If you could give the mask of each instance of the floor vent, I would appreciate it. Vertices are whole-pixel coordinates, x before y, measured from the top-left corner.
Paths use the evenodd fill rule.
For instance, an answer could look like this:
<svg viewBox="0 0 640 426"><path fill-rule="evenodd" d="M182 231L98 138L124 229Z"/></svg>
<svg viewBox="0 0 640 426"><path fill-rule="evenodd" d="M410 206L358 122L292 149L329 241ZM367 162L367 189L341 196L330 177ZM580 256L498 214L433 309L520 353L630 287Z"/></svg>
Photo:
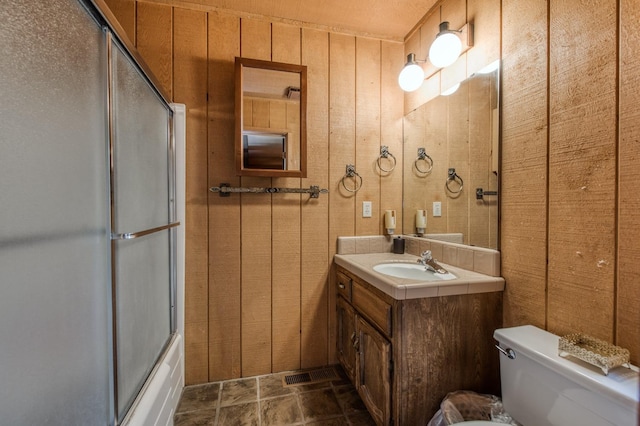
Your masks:
<svg viewBox="0 0 640 426"><path fill-rule="evenodd" d="M335 380L339 380L341 378L332 366L328 368L326 368L291 374L283 376L283 387L307 384L312 384Z"/></svg>

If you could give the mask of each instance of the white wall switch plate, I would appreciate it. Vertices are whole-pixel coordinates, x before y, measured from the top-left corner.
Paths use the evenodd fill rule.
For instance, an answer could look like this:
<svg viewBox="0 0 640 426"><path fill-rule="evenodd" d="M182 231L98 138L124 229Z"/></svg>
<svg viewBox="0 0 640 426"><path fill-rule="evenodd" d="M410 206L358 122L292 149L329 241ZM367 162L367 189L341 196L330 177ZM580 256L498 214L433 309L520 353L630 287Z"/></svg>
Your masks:
<svg viewBox="0 0 640 426"><path fill-rule="evenodd" d="M433 202L433 217L441 217L442 215L441 202Z"/></svg>
<svg viewBox="0 0 640 426"><path fill-rule="evenodd" d="M372 217L372 202L370 201L363 201L362 210L362 217Z"/></svg>

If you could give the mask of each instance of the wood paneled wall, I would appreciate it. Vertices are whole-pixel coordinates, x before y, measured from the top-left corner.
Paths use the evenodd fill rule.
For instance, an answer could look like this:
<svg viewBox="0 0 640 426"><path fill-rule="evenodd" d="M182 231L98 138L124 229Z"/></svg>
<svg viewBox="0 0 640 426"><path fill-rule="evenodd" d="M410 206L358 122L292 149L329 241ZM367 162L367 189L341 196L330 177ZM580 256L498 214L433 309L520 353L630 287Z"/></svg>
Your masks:
<svg viewBox="0 0 640 426"><path fill-rule="evenodd" d="M493 173L499 168L493 166L493 145L498 143L498 133L492 121L498 121L497 80L494 73L490 75L480 74L467 79L454 94L435 98L405 116L404 123L404 180L403 184L404 234L415 234L415 214L418 209L427 210L427 234L448 233L462 233L464 244L490 248L498 248L498 204L494 197L476 200L475 188L482 188L486 191L496 191L499 176ZM455 168L455 172L463 180L463 190L456 194L450 193L446 188L449 168ZM433 161L433 168L427 173L421 173L416 169L428 170L430 166L428 160L416 162L419 148L424 148ZM433 217L432 202L441 202L441 217ZM459 189L460 181L449 182L450 189L455 192Z"/></svg>
<svg viewBox="0 0 640 426"><path fill-rule="evenodd" d="M461 82L493 61L500 59L500 46L501 0L442 0L428 13L422 18L421 23L405 40L405 62L408 53L415 53L418 60L428 59L428 51L439 30L439 24L443 21L448 21L452 29L460 29L467 23L473 23L473 46L461 55L455 63L446 68L439 70L428 62L423 65L427 77L423 85L417 91L404 94L404 110L406 114L423 104L436 97L442 92Z"/></svg>
<svg viewBox="0 0 640 426"><path fill-rule="evenodd" d="M631 349L635 365L640 361L640 193L636 189L640 176L640 118L637 107L640 90L640 38L635 26L640 18L640 5L635 0L569 1L559 4L543 1L445 0L426 17L404 45L280 23L245 18L199 8L192 10L144 1L109 0L122 23L174 101L188 103L187 200L187 384L293 368L316 366L334 362L334 295L329 291L331 263L337 235L381 234L381 211L401 208L401 173L380 176L374 167L380 144L389 145L391 153L402 153L402 115L438 95L443 90L502 55L501 245L503 274L507 281L504 311L505 325L533 324L559 334L578 330ZM233 169L233 58L237 55L303 64L309 66L308 159L309 174L307 179L238 179ZM402 96L395 79L409 51L424 59L441 20L449 20L453 28L473 20L475 27L475 44L454 66L432 75L418 92ZM313 201L303 196L255 195L221 198L206 189L223 181L235 185L319 185L332 191ZM363 189L353 196L339 186L347 164L354 164L364 179ZM365 200L374 202L374 218L361 219L361 204Z"/></svg>
<svg viewBox="0 0 640 426"><path fill-rule="evenodd" d="M187 104L187 146L186 373L189 384L325 365L335 362L335 296L330 291L332 262L338 235L381 235L384 209L402 210L401 172L403 96L396 79L403 64L403 44L343 34L257 18L234 15L197 6L192 9L153 2L111 0L114 14L130 24L131 38L173 101ZM308 69L308 178L237 178L233 161L234 100L234 56L306 65ZM294 194L245 194L222 198L207 189L223 182L243 186L308 187L315 184L331 192L316 199ZM400 159L395 173L381 174L374 165L384 143ZM364 181L360 191L354 194L344 190L340 184L347 164L353 164ZM361 218L362 201L373 202L373 218Z"/></svg>
<svg viewBox="0 0 640 426"><path fill-rule="evenodd" d="M505 325L533 324L561 335L573 331L583 332L630 349L635 365L640 361L640 232L639 194L640 132L637 104L640 99L640 54L638 33L633 29L640 16L640 3L632 1L602 1L533 2L519 0L503 3L502 212L502 269L507 282L505 305Z"/></svg>

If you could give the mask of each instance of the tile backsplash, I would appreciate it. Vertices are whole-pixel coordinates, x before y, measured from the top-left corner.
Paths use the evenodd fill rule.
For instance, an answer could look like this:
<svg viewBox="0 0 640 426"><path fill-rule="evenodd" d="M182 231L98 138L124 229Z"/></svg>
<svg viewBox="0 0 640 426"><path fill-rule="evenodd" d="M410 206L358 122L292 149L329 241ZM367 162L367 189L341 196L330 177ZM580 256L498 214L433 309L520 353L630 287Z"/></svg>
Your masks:
<svg viewBox="0 0 640 426"><path fill-rule="evenodd" d="M433 258L443 263L495 277L500 277L500 252L496 250L454 243L411 236L402 236L405 240L405 252L417 256L425 250L431 250ZM359 254L392 252L393 242L394 237L382 235L378 236L363 236L337 237L337 254Z"/></svg>

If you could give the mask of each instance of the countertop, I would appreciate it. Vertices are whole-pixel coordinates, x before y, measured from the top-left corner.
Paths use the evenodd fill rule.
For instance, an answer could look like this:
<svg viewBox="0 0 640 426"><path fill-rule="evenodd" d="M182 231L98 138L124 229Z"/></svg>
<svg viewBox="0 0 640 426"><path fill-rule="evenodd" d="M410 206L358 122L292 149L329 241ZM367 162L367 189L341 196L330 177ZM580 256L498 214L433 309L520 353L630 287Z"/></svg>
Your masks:
<svg viewBox="0 0 640 426"><path fill-rule="evenodd" d="M408 254L379 253L370 253L366 254L336 254L333 261L395 299L399 300L467 294L504 291L505 280L501 277L494 277L463 269L438 262L448 271L456 275L457 279L446 281L423 281L399 278L376 272L373 267L380 263L396 262L403 263L416 263L419 257Z"/></svg>

